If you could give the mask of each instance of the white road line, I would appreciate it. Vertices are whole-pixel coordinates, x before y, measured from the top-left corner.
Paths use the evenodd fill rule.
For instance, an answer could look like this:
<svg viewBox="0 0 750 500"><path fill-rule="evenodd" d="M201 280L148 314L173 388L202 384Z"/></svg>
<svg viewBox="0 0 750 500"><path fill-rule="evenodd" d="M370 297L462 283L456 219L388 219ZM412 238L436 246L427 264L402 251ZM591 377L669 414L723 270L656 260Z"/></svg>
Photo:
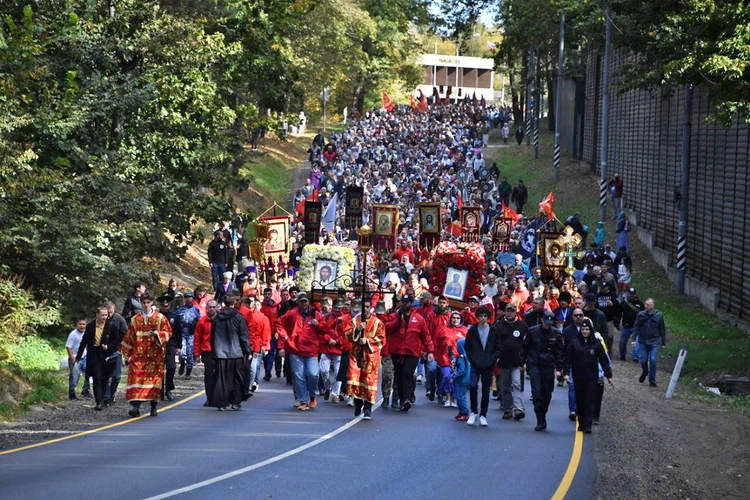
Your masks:
<svg viewBox="0 0 750 500"><path fill-rule="evenodd" d="M80 431L60 430L0 430L0 434L74 434Z"/></svg>
<svg viewBox="0 0 750 500"><path fill-rule="evenodd" d="M362 415L355 418L331 432L322 436L311 442L281 454L268 459L234 471L209 479L151 497L145 500L159 500L190 492L252 471L280 461L300 453L316 446L330 439L352 427L362 420ZM379 400L373 408L374 409L378 408L381 404L383 400Z"/></svg>

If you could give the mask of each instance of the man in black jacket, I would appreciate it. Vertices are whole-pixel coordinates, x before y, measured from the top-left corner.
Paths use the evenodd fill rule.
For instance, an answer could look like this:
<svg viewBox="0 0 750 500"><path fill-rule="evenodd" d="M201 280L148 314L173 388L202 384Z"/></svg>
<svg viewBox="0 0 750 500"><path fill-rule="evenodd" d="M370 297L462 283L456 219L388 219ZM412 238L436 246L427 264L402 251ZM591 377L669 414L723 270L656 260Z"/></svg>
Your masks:
<svg viewBox="0 0 750 500"><path fill-rule="evenodd" d="M224 234L221 229L217 229L214 233L214 239L209 243L207 253L208 258L212 274L212 282L215 294L217 292L221 283L222 277L226 270L227 249L224 240Z"/></svg>
<svg viewBox="0 0 750 500"><path fill-rule="evenodd" d="M477 398L478 386L481 379L482 389L481 410L479 414L480 426L488 426L486 417L489 404L490 388L492 380L494 365L499 356L499 336L496 328L488 323L490 316L490 311L486 306L482 306L477 309L476 315L479 322L468 330L465 343L466 355L471 366L470 393L471 412L467 425L474 425L477 419Z"/></svg>
<svg viewBox="0 0 750 500"><path fill-rule="evenodd" d="M181 328L179 318L176 313L170 310L172 302L168 296L164 295L157 298L159 311L164 317L168 319L173 333L167 343L166 348L165 364L166 372L162 400L173 401L173 397L172 392L175 388L174 383L174 376L176 372L176 364L175 357L181 348L182 342Z"/></svg>
<svg viewBox="0 0 750 500"><path fill-rule="evenodd" d="M531 383L534 408L537 420L536 431L543 431L547 428L546 417L555 383L555 377L561 377L564 363L564 348L562 332L554 327L555 319L552 313L547 312L541 324L530 329L521 353L521 359L527 367Z"/></svg>
<svg viewBox="0 0 750 500"><path fill-rule="evenodd" d="M95 410L102 411L104 391L108 381L114 372L117 359L117 354L121 340L118 333L108 319L107 306L100 306L96 312L96 319L87 325L76 358L76 362L80 361L84 351L87 351L86 378L93 377L94 394L96 405Z"/></svg>
<svg viewBox="0 0 750 500"><path fill-rule="evenodd" d="M230 408L235 411L241 408L241 402L248 400L244 389L247 385L247 379L248 371L245 364L252 356L249 344L249 337L246 323L242 315L233 307L234 301L234 295L226 295L224 299L224 308L218 313L211 326L211 350L214 363L214 388L209 404L220 411Z"/></svg>
<svg viewBox="0 0 750 500"><path fill-rule="evenodd" d="M636 289L631 287L625 297L620 304L621 314L621 333L619 343L619 348L620 360L625 360L627 353L627 345L633 330L636 318L639 313L644 310L644 305L638 296ZM632 362L639 362L639 348L636 341L636 345L632 351Z"/></svg>
<svg viewBox="0 0 750 500"><path fill-rule="evenodd" d="M122 315L128 324L132 318L138 313L142 311L142 307L140 302L140 298L146 291L146 284L142 282L136 282L133 286L133 292L126 300L122 311Z"/></svg>
<svg viewBox="0 0 750 500"><path fill-rule="evenodd" d="M563 337L564 343L567 347L579 333L580 329L584 322L585 317L583 309L579 308L575 308L572 312L572 324L564 328L563 333ZM577 405L575 389L573 377L571 373L567 380L569 392L568 394L569 412L569 420L576 421L577 415Z"/></svg>
<svg viewBox="0 0 750 500"><path fill-rule="evenodd" d="M503 419L522 420L525 416L525 409L521 387L521 373L520 354L529 330L527 324L517 319L517 307L513 304L508 304L505 308L503 319L494 323L499 333L499 355L498 366L501 370L500 381L500 387L502 398Z"/></svg>
<svg viewBox="0 0 750 500"><path fill-rule="evenodd" d="M585 304L583 308L584 315L592 321L595 332L598 332L607 342L608 351L611 351L611 345L612 341L608 339L608 333L609 327L606 316L603 311L597 308L597 304L598 298L596 293L589 292L584 296Z"/></svg>
<svg viewBox="0 0 750 500"><path fill-rule="evenodd" d="M524 183L523 179L519 179L518 184L513 190L511 194L511 201L514 201L516 206L516 213L521 214L524 206L528 198L528 190Z"/></svg>

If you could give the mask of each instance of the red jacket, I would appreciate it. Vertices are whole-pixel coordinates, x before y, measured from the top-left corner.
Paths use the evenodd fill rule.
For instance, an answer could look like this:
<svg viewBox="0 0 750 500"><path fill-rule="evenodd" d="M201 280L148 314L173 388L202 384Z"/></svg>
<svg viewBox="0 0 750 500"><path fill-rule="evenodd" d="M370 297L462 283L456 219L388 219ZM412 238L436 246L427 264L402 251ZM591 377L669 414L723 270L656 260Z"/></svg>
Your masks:
<svg viewBox="0 0 750 500"><path fill-rule="evenodd" d="M333 321L331 328L335 330L335 334L338 339L341 352L351 352L352 347L352 343L348 340L344 334L346 327L351 319L351 314L346 313L341 315Z"/></svg>
<svg viewBox="0 0 750 500"><path fill-rule="evenodd" d="M207 312L207 303L213 298L207 294L200 300L194 299L194 303L197 308L198 306L198 308L200 312L200 316L202 317L206 316Z"/></svg>
<svg viewBox="0 0 750 500"><path fill-rule="evenodd" d="M475 314L474 310L469 309L468 311L465 310L461 312L462 316L464 325L471 326L478 324L478 320ZM490 322L492 319L490 317ZM494 306L492 309L494 310Z"/></svg>
<svg viewBox="0 0 750 500"><path fill-rule="evenodd" d="M252 351L255 353L261 352L261 348L266 351L270 350L271 326L266 316L262 312L255 310L250 312L247 319L248 325L249 338Z"/></svg>
<svg viewBox="0 0 750 500"><path fill-rule="evenodd" d="M283 339L290 352L302 357L317 357L319 354L319 337L330 336L330 329L323 316L318 312L310 308L304 317L298 305L278 318L276 322L276 331L279 335L279 339ZM317 326L310 325L310 321L314 319L318 322Z"/></svg>
<svg viewBox="0 0 750 500"><path fill-rule="evenodd" d="M457 343L459 339L466 338L466 334L468 330L467 326L463 325L456 327L449 325L440 329L436 345L435 358L439 366L443 367L450 366L451 362L450 356L448 354L448 349L451 348L454 356L458 354Z"/></svg>
<svg viewBox="0 0 750 500"><path fill-rule="evenodd" d="M398 261L400 264L404 255L408 255L409 260L412 265L416 264L414 255L411 249L402 249L400 246L395 252L395 257Z"/></svg>
<svg viewBox="0 0 750 500"><path fill-rule="evenodd" d="M261 304L261 311L268 319L271 326L272 334L274 329L275 329L276 321L278 318L279 306L280 306L279 302L275 301L273 305L268 305L264 299ZM277 344L277 349L283 349L284 347L283 340L278 337Z"/></svg>
<svg viewBox="0 0 750 500"><path fill-rule="evenodd" d="M398 313L386 323L387 341L391 355L407 355L419 357L423 352L430 353L434 353L434 346L425 321L420 315L412 311L408 321L403 321Z"/></svg>
<svg viewBox="0 0 750 500"><path fill-rule="evenodd" d="M398 318L398 312L393 312L389 314L384 314L376 315L381 321L385 326L387 322ZM386 356L390 356L390 344L388 340L389 338L388 332L386 330L386 340L384 345L381 349L381 357Z"/></svg>
<svg viewBox="0 0 750 500"><path fill-rule="evenodd" d="M425 320L432 339L433 345L437 346L439 333L442 328L448 326L450 321L450 311L440 314L436 313L434 309L425 316Z"/></svg>
<svg viewBox="0 0 750 500"><path fill-rule="evenodd" d="M211 332L212 320L207 316L201 316L196 325L194 333L194 353L195 357L200 357L201 353L211 354Z"/></svg>
<svg viewBox="0 0 750 500"><path fill-rule="evenodd" d="M337 316L332 312L323 316L331 333L320 337L320 353L324 353L334 355L341 355L341 345L340 341L341 337L336 327L338 323L338 319L342 316L340 314ZM332 345L330 343L331 339L336 340L336 344Z"/></svg>

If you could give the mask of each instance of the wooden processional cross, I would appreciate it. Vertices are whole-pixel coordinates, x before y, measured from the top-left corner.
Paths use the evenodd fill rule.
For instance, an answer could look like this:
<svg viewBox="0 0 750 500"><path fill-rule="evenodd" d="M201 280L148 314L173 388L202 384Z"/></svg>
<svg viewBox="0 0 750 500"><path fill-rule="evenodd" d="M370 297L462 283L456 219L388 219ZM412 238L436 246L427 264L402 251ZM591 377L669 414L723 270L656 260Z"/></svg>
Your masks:
<svg viewBox="0 0 750 500"><path fill-rule="evenodd" d="M585 256L585 252L576 250L580 245L582 241L582 237L578 234L574 233L574 229L570 226L566 226L562 235L559 236L554 242L566 250L561 255L567 258L567 266L565 270L568 274L572 276L576 269L574 265L574 259L581 259Z"/></svg>

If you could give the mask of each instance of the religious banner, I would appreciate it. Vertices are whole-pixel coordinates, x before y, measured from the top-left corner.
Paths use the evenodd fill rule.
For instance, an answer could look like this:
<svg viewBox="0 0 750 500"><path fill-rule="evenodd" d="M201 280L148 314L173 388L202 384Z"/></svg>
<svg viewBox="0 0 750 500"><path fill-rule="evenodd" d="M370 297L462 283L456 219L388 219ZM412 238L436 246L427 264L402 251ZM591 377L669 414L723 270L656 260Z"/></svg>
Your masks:
<svg viewBox="0 0 750 500"><path fill-rule="evenodd" d="M347 229L356 229L362 226L362 217L364 196L363 195L363 187L353 186L348 186L346 189L346 195L345 214L344 227Z"/></svg>
<svg viewBox="0 0 750 500"><path fill-rule="evenodd" d="M583 259L585 254L580 248L582 241L582 237L570 226L566 226L564 230L553 243L550 244L550 257L555 262L561 260L567 264L565 270L571 277L576 270L575 265L575 259Z"/></svg>
<svg viewBox="0 0 750 500"><path fill-rule="evenodd" d="M441 228L440 209L440 202L422 203L418 204L419 212L419 247L430 250L436 246L440 241Z"/></svg>
<svg viewBox="0 0 750 500"><path fill-rule="evenodd" d="M560 269L565 267L565 260L564 255L565 249L563 244L558 240L563 234L558 232L539 232L540 250L540 267L547 269Z"/></svg>
<svg viewBox="0 0 750 500"><path fill-rule="evenodd" d="M466 242L477 242L480 240L481 216L481 207L477 206L461 206L459 217L461 221L462 233L462 240Z"/></svg>
<svg viewBox="0 0 750 500"><path fill-rule="evenodd" d="M318 201L306 201L304 208L304 217L303 221L305 229L305 244L317 244L319 239L320 234L322 211L322 203Z"/></svg>
<svg viewBox="0 0 750 500"><path fill-rule="evenodd" d="M492 245L493 252L500 252L502 253L509 252L510 248L510 236L513 225L513 219L508 217L496 216L492 221L491 229Z"/></svg>
<svg viewBox="0 0 750 500"><path fill-rule="evenodd" d="M373 249L378 250L393 250L396 246L396 239L399 221L399 211L397 205L377 204L372 204L372 220L374 227L372 238L373 242Z"/></svg>
<svg viewBox="0 0 750 500"><path fill-rule="evenodd" d="M281 216L266 216L258 218L258 228L263 230L258 232L260 237L265 232L264 257L271 257L276 261L281 257L286 257L291 247L289 243L290 231L290 216L285 215Z"/></svg>

